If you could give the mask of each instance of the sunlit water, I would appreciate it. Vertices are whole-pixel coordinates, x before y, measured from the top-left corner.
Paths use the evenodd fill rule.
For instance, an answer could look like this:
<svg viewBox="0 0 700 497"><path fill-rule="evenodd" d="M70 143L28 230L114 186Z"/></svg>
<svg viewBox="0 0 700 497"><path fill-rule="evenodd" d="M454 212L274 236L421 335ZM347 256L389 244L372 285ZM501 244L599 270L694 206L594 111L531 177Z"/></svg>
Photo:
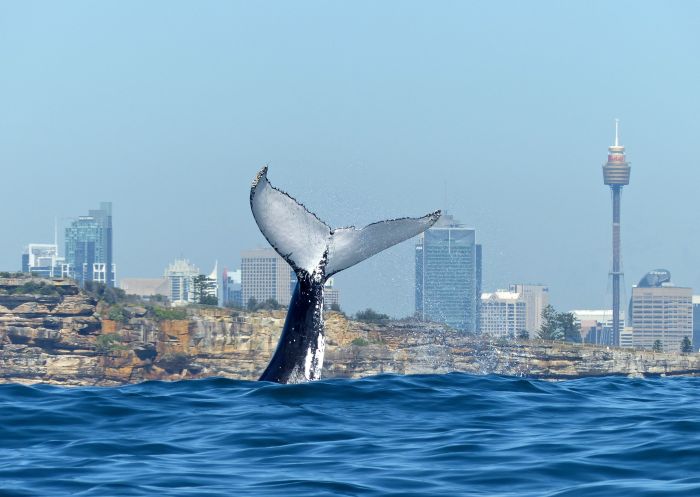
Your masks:
<svg viewBox="0 0 700 497"><path fill-rule="evenodd" d="M651 379L601 378L552 383L508 377L451 374L423 376L383 376L359 380L336 380L289 386L217 379L173 383L153 382L119 388L62 388L43 386L0 385L0 495L149 496L350 496L355 495L434 496L438 495L561 496L585 495L606 496L700 496L700 378Z"/></svg>

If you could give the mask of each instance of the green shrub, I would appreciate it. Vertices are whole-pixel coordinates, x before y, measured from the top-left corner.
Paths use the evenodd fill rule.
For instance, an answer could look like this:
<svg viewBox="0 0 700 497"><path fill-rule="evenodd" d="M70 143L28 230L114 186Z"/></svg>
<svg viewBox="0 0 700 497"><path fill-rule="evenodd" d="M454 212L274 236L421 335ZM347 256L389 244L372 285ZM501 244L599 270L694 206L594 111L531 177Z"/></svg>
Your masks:
<svg viewBox="0 0 700 497"><path fill-rule="evenodd" d="M369 341L361 337L359 337L352 340L351 344L355 346L367 346L371 343Z"/></svg>
<svg viewBox="0 0 700 497"><path fill-rule="evenodd" d="M119 322L123 322L126 320L126 316L125 312L123 308L119 306L114 306L109 309L108 315L108 319Z"/></svg>
<svg viewBox="0 0 700 497"><path fill-rule="evenodd" d="M168 320L183 320L187 319L187 313L186 309L182 308L174 308L154 307L150 309L154 318L159 321Z"/></svg>

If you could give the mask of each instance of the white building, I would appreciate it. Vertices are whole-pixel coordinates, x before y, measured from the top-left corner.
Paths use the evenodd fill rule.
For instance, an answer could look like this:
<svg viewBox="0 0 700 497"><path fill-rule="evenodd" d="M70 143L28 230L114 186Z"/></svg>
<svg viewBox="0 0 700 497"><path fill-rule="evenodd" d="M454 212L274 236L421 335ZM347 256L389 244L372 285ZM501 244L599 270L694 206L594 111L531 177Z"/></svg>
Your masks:
<svg viewBox="0 0 700 497"><path fill-rule="evenodd" d="M65 261L64 257L58 257L58 244L30 243L26 247L22 256L22 272L29 273L33 275L50 278L72 277L70 267Z"/></svg>
<svg viewBox="0 0 700 497"><path fill-rule="evenodd" d="M536 284L524 284L511 284L509 287L510 292L518 293L525 302L526 306L526 319L525 328L528 332L531 339L535 338L542 326L542 313L544 309L549 303L549 291L547 286Z"/></svg>
<svg viewBox="0 0 700 497"><path fill-rule="evenodd" d="M501 290L491 293L483 293L481 297L481 333L487 335L503 337L514 337L526 330L526 303L520 293Z"/></svg>
<svg viewBox="0 0 700 497"><path fill-rule="evenodd" d="M164 276L169 282L169 298L172 305L184 305L194 301L194 292L193 281L196 276L200 274L199 268L192 264L187 259L176 259L165 271Z"/></svg>

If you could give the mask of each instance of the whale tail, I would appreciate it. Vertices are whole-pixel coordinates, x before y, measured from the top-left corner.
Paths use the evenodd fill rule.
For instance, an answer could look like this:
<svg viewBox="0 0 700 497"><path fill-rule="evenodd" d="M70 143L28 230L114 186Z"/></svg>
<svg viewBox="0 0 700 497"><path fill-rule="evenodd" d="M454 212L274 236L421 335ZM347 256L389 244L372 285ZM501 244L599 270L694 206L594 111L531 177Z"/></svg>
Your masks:
<svg viewBox="0 0 700 497"><path fill-rule="evenodd" d="M272 186L267 178L267 166L257 174L251 188L250 201L253 215L262 233L273 248L286 260L299 276L308 275L318 275L326 278L358 263L394 245L421 233L431 227L438 219L441 213L437 211L418 218L404 218L380 221L358 229L353 226L333 229L288 194Z"/></svg>

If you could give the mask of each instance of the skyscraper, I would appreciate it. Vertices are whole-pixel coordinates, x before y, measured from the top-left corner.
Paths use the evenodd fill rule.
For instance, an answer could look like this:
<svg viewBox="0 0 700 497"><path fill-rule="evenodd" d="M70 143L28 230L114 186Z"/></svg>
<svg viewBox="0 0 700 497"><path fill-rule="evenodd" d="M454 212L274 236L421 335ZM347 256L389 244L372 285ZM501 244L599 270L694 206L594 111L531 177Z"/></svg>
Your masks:
<svg viewBox="0 0 700 497"><path fill-rule="evenodd" d="M288 263L271 248L260 248L241 252L241 268L242 302L245 307L252 298L259 303L273 298L281 305L288 305L291 298L293 287L294 273Z"/></svg>
<svg viewBox="0 0 700 497"><path fill-rule="evenodd" d="M81 216L70 225L65 231L65 258L75 279L82 285L87 281L96 281L114 288L116 281L116 267L113 258L112 202L101 202L99 210L90 210L88 216Z"/></svg>
<svg viewBox="0 0 700 497"><path fill-rule="evenodd" d="M481 269L477 267L475 236L475 230L464 227L450 215L443 214L436 224L419 236L416 248L415 271L416 269L415 302L416 313L419 319L430 321L445 323L454 328L467 332L475 332L477 321L477 300L481 298L477 293L477 275L481 275Z"/></svg>
<svg viewBox="0 0 700 497"><path fill-rule="evenodd" d="M610 186L612 197L612 269L611 273L613 297L612 307L613 317L613 334L614 344L619 344L620 324L620 282L622 274L620 260L620 223L621 197L622 187L629 184L630 176L630 168L625 156L625 147L619 144L619 120L615 119L615 138L614 145L610 146L607 163L603 165L604 184Z"/></svg>

